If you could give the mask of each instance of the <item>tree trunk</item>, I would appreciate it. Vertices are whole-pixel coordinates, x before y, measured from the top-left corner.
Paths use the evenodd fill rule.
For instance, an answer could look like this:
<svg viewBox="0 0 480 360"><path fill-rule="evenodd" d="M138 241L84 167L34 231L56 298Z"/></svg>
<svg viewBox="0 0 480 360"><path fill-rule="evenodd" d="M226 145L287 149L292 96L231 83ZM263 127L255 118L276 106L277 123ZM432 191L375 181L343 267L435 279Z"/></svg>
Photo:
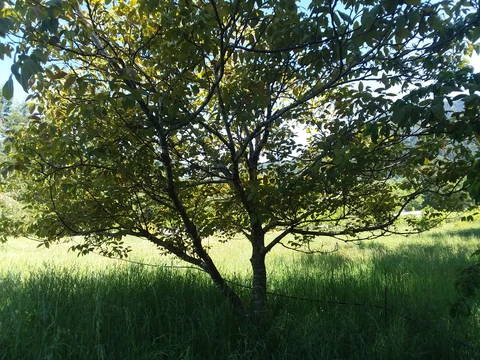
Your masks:
<svg viewBox="0 0 480 360"><path fill-rule="evenodd" d="M251 260L253 276L252 283L252 311L255 316L263 317L266 309L266 285L267 283L266 274L265 257L263 256L253 257L252 256Z"/></svg>
<svg viewBox="0 0 480 360"><path fill-rule="evenodd" d="M253 315L258 319L263 318L266 310L266 299L267 279L264 248L264 235L263 233L253 237L252 246L253 244L252 256L250 260L252 268L252 297L251 304Z"/></svg>
<svg viewBox="0 0 480 360"><path fill-rule="evenodd" d="M246 315L245 308L243 302L236 292L228 285L217 269L212 263L205 266L205 269L215 284L219 289L222 293L228 300L236 314L242 316L242 317Z"/></svg>

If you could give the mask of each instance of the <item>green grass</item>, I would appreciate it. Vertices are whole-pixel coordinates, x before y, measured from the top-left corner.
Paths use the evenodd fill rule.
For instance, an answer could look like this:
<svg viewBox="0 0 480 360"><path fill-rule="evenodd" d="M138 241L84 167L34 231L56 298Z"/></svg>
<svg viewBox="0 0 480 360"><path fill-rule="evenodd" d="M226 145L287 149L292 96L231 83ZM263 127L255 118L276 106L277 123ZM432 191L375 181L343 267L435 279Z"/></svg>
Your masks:
<svg viewBox="0 0 480 360"><path fill-rule="evenodd" d="M14 239L0 247L0 359L279 359L480 359L480 324L478 314L465 318L454 319L449 316L449 309L456 297L454 281L459 270L472 261L470 254L480 246L480 224L452 224L420 236L387 238L377 241L343 245L333 254L311 256L291 253L281 248L268 259L270 272L269 291L289 296L269 296L269 324L263 329L253 329L233 316L228 306L204 274L190 271L140 266L103 258L94 254L83 257L67 252L68 244L62 244L49 249L36 248L35 242L24 239ZM211 239L212 254L231 279L240 284L247 284L248 266L248 247L241 240L224 245ZM132 259L158 264L171 264L172 258L156 256L153 246L135 239L128 239L134 248ZM334 246L333 241L326 241L325 251ZM248 295L240 288L243 297Z"/></svg>

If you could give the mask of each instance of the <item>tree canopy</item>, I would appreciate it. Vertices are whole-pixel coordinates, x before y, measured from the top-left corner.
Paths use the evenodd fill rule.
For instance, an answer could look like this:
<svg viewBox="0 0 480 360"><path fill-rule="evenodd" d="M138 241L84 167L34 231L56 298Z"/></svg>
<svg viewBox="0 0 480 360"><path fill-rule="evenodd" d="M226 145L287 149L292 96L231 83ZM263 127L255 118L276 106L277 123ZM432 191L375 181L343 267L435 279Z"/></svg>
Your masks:
<svg viewBox="0 0 480 360"><path fill-rule="evenodd" d="M317 235L345 240L366 239L390 233L419 230L430 226L436 212L428 210L423 218L409 221L410 229L395 227L403 208L423 193L443 200L460 191L474 155L471 145L478 130L479 78L465 62L480 34L477 1L313 0L306 5L290 0L19 0L0 0L0 55L13 57L12 76L3 87L3 96L12 98L14 77L29 93L30 119L26 125L9 133L7 145L10 186L23 185L18 197L26 204L33 220L25 228L48 243L66 236L82 235L82 242L75 248L84 253L98 249L108 254L127 255L122 237L129 234L152 242L160 248L204 270L237 307L242 302L227 284L210 256L204 240L213 235L228 240L241 233L252 246L253 309L263 311L266 295L265 256L279 243L295 249L310 245ZM461 109L445 106L461 99L465 105Z"/></svg>

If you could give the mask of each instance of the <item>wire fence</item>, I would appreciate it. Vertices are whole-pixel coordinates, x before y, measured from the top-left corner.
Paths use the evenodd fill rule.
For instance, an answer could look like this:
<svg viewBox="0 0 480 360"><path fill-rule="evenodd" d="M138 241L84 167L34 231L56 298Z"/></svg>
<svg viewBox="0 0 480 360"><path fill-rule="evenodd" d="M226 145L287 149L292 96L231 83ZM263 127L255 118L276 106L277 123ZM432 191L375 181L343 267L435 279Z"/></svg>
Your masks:
<svg viewBox="0 0 480 360"><path fill-rule="evenodd" d="M411 312L406 309L394 308L390 305L389 300L390 292L386 281L383 290L383 300L381 304L377 303L355 302L332 300L322 300L315 298L303 297L271 291L265 292L270 296L287 299L312 303L321 306L325 309L329 307L338 306L344 306L373 309L381 312L383 316L383 320L385 328L389 326L391 315L393 314L408 321L418 324L423 322L423 325L416 328L419 331L435 328L439 331L445 331L445 329L440 329L439 325L427 320L423 320L419 318L412 318L409 314ZM195 266L166 264L152 264L125 258L115 257L96 252L91 253L106 258L136 265L174 270L193 270L208 275L208 273L203 269ZM456 344L475 353L476 357L480 358L480 347L465 340L458 338L451 333L450 340ZM252 286L246 285L235 281L224 279L227 283L234 287L240 288L248 290L253 290Z"/></svg>
<svg viewBox="0 0 480 360"><path fill-rule="evenodd" d="M445 329L440 329L439 325L430 321L411 317L407 308L393 308L390 304L389 300L390 292L386 282L383 291L383 300L381 304L377 303L355 302L332 300L321 300L317 298L302 297L273 291L266 291L267 295L275 297L312 303L326 308L334 306L347 306L352 307L367 308L380 311L383 316L384 328L388 327L393 314L396 316L419 325L415 328L419 332L434 328L438 331L445 331ZM173 265L161 264L151 264L124 258L118 258L105 255L98 253L94 253L100 256L115 260L131 263L136 265L176 270L194 270L209 275L206 271L198 267L192 266ZM452 343L474 352L475 356L480 358L480 347L465 340L459 338L452 334L449 335ZM231 280L225 279L226 282L232 286L249 290L253 290L252 286L239 283Z"/></svg>

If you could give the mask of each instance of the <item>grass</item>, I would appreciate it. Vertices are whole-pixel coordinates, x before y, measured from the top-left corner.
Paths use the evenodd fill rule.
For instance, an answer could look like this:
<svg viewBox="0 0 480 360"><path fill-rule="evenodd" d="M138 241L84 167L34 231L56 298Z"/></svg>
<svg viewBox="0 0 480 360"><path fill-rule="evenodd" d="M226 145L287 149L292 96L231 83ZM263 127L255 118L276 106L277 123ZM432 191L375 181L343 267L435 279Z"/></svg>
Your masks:
<svg viewBox="0 0 480 360"><path fill-rule="evenodd" d="M103 258L93 254L81 258L67 252L68 244L62 244L49 249L36 248L36 244L26 239L14 239L0 248L0 359L290 359L480 359L480 326L478 314L465 318L452 319L448 311L456 297L454 281L459 270L472 261L470 255L480 244L480 225L459 223L421 235L407 238L395 237L369 242L342 245L337 252L327 255L306 256L279 249L268 259L270 272L269 291L278 294L269 298L269 323L260 332L235 319L225 301L203 274L189 271L140 266ZM241 240L223 245L211 240L213 257L236 283L247 284L248 264L247 246ZM158 257L149 244L128 239L134 248L131 259L160 264L170 264L173 260L167 257ZM334 243L326 241L325 249L333 248ZM231 254L241 254L239 258L232 259Z"/></svg>

